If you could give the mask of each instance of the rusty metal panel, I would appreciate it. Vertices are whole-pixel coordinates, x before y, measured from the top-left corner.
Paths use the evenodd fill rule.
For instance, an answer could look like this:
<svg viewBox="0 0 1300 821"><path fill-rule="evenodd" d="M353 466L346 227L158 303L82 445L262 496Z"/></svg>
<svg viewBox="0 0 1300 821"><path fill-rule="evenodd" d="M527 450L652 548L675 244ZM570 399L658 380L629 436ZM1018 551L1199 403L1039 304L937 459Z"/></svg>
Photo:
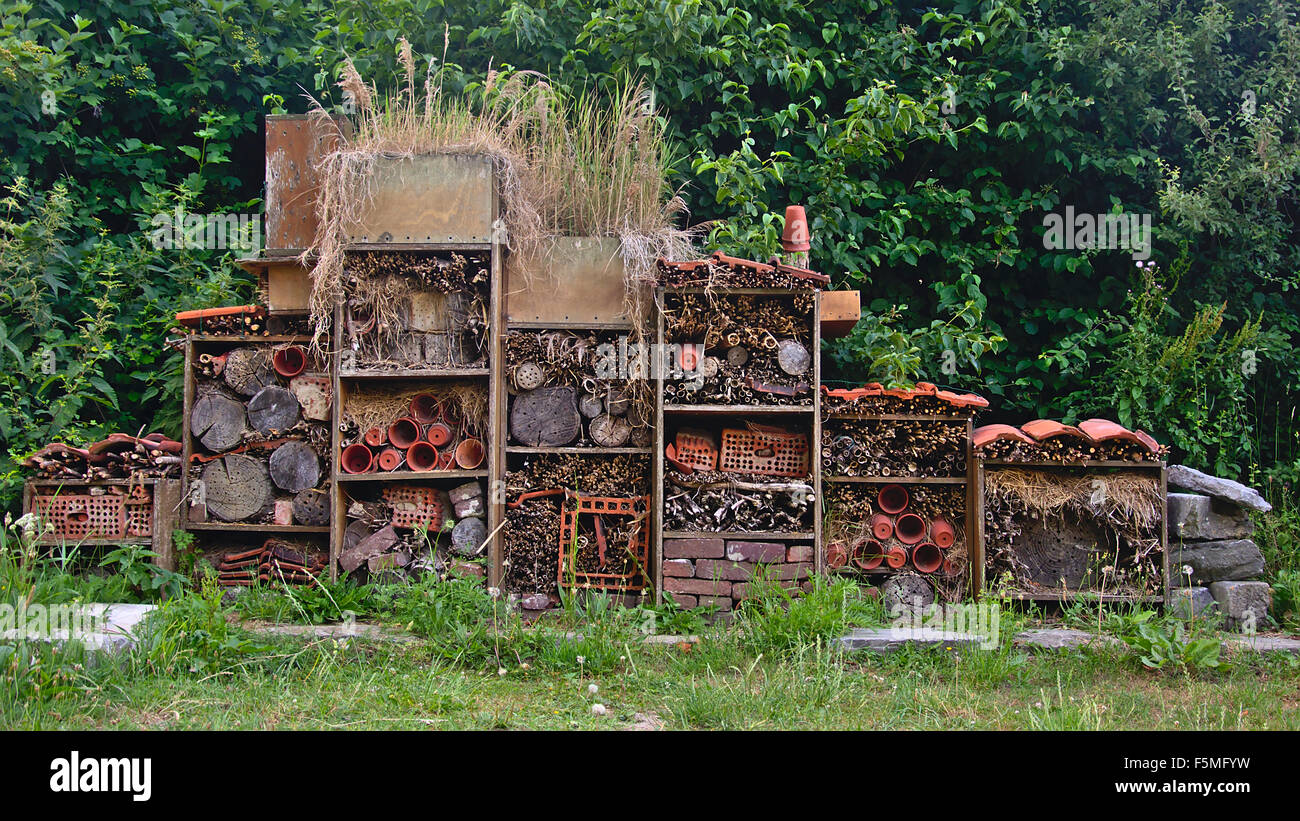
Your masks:
<svg viewBox="0 0 1300 821"><path fill-rule="evenodd" d="M819 315L823 338L836 338L844 336L851 332L861 316L860 291L826 291L821 294L819 305Z"/></svg>
<svg viewBox="0 0 1300 821"><path fill-rule="evenodd" d="M327 125L314 126L307 115L272 115L266 118L265 184L265 248L269 250L300 250L311 246L317 230L316 195L318 185L317 169L320 159L337 147L338 129ZM337 121L340 127L347 128L347 121Z"/></svg>
<svg viewBox="0 0 1300 821"><path fill-rule="evenodd" d="M308 269L294 259L281 261L267 261L266 276L268 309L273 313L286 312L299 312L308 310L311 291L311 283Z"/></svg>
<svg viewBox="0 0 1300 821"><path fill-rule="evenodd" d="M378 160L371 181L370 195L358 222L346 229L348 243L486 243L492 240L494 178L490 160L482 156L436 154Z"/></svg>
<svg viewBox="0 0 1300 821"><path fill-rule="evenodd" d="M544 252L528 258L511 256L507 261L507 322L572 324L577 323L600 324L628 321L625 299L624 263L618 238L560 237Z"/></svg>

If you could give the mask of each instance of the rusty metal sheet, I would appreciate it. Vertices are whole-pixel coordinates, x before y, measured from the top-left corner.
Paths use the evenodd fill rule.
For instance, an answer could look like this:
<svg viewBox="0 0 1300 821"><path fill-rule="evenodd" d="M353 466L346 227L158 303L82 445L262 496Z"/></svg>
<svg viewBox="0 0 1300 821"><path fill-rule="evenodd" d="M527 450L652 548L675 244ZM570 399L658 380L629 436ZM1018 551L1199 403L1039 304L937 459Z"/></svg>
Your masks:
<svg viewBox="0 0 1300 821"><path fill-rule="evenodd" d="M625 300L624 263L618 238L561 237L543 252L526 258L511 256L506 265L507 317L509 322L576 323L614 323L628 321Z"/></svg>
<svg viewBox="0 0 1300 821"><path fill-rule="evenodd" d="M336 148L339 127L347 134L351 126L345 121L336 120L337 127L314 126L307 115L274 115L266 117L265 174L265 248L269 250L301 250L311 246L317 230L316 194L319 182L316 170L321 158Z"/></svg>
<svg viewBox="0 0 1300 821"><path fill-rule="evenodd" d="M292 260L280 261L268 261L266 271L266 277L268 309L271 313L290 312L299 312L308 310L311 291L311 282L308 269L298 262Z"/></svg>
<svg viewBox="0 0 1300 821"><path fill-rule="evenodd" d="M861 317L860 291L853 291L825 291L821 294L819 302L819 313L822 338L836 338L848 335Z"/></svg>
<svg viewBox="0 0 1300 821"><path fill-rule="evenodd" d="M492 238L494 179L490 160L484 156L432 154L410 157L378 160L371 182L371 195L357 223L345 228L349 243L488 243Z"/></svg>

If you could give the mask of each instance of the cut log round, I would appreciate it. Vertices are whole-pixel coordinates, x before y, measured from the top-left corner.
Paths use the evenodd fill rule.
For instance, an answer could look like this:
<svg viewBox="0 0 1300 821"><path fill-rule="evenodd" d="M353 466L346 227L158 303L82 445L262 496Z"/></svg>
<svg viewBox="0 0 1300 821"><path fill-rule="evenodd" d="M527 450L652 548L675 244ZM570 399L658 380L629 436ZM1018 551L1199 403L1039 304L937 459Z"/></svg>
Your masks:
<svg viewBox="0 0 1300 821"><path fill-rule="evenodd" d="M792 375L801 375L807 371L811 363L811 358L807 348L800 343L792 339L786 339L779 342L777 350L777 356L778 364L785 373Z"/></svg>
<svg viewBox="0 0 1300 821"><path fill-rule="evenodd" d="M616 416L621 416L627 413L629 407L630 401L628 394L624 391L618 388L611 387L607 389L605 396L605 409L608 414Z"/></svg>
<svg viewBox="0 0 1300 821"><path fill-rule="evenodd" d="M452 549L461 556L472 557L479 552L487 536L486 526L482 519L476 517L464 518L456 524L451 533Z"/></svg>
<svg viewBox="0 0 1300 821"><path fill-rule="evenodd" d="M589 432L592 440L602 447L620 447L626 443L631 433L631 428L624 418L607 415L602 415L592 420L589 427Z"/></svg>
<svg viewBox="0 0 1300 821"><path fill-rule="evenodd" d="M749 352L745 347L739 346L733 346L727 350L726 357L729 365L736 367L743 366L748 362L749 356Z"/></svg>
<svg viewBox="0 0 1300 821"><path fill-rule="evenodd" d="M581 418L577 408L574 388L567 386L542 388L517 395L510 410L509 423L511 435L522 444L535 447L551 447L567 445L579 437L581 426Z"/></svg>
<svg viewBox="0 0 1300 821"><path fill-rule="evenodd" d="M259 391L248 403L248 417L250 425L259 433L270 434L287 430L298 423L300 408L297 399L291 391L277 386L268 386Z"/></svg>
<svg viewBox="0 0 1300 821"><path fill-rule="evenodd" d="M588 419L594 418L602 413L604 409L600 398L593 394L584 393L580 398L578 407L581 414Z"/></svg>
<svg viewBox="0 0 1300 821"><path fill-rule="evenodd" d="M711 379L717 375L720 369L720 363L717 357L708 356L701 360L698 367L698 371L701 376L707 379Z"/></svg>
<svg viewBox="0 0 1300 821"><path fill-rule="evenodd" d="M245 407L242 403L216 392L204 395L197 400L191 410L190 433L198 438L202 445L210 451L218 452L231 449L240 444L245 428Z"/></svg>
<svg viewBox="0 0 1300 821"><path fill-rule="evenodd" d="M204 483L205 498L208 511L221 520L234 522L246 520L269 508L273 503L273 490L266 462L239 453L208 463L202 471L201 478Z"/></svg>
<svg viewBox="0 0 1300 821"><path fill-rule="evenodd" d="M269 351L252 348L237 348L229 352L222 375L228 385L243 396L252 396L264 387L276 384L276 379L271 363L271 355Z"/></svg>
<svg viewBox="0 0 1300 821"><path fill-rule="evenodd" d="M323 526L329 523L330 505L330 494L323 490L313 488L303 490L296 495L293 502L293 512L294 520L297 524L309 526Z"/></svg>
<svg viewBox="0 0 1300 821"><path fill-rule="evenodd" d="M313 448L305 442L295 440L285 443L274 450L269 460L269 472L276 486L290 493L296 493L316 486L320 479L321 473L320 459Z"/></svg>
<svg viewBox="0 0 1300 821"><path fill-rule="evenodd" d="M544 380L544 372L538 364L531 361L527 361L520 364L514 371L514 382L519 390L532 390L541 386Z"/></svg>

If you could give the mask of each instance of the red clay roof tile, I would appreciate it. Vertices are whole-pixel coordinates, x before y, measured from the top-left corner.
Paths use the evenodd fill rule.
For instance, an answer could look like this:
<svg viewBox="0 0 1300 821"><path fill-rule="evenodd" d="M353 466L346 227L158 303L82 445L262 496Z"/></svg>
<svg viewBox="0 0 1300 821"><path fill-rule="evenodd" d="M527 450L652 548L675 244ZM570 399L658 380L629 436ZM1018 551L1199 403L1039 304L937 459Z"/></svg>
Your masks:
<svg viewBox="0 0 1300 821"><path fill-rule="evenodd" d="M1055 437L1066 436L1078 438L1089 442L1093 441L1090 436L1075 426L1064 424L1054 420L1044 419L1038 419L1021 426L1021 430L1036 440L1040 441Z"/></svg>
<svg viewBox="0 0 1300 821"><path fill-rule="evenodd" d="M972 434L972 440L975 447L980 447L1001 439L1010 439L1032 444L1034 440L1015 427L1003 424L993 424L976 427Z"/></svg>

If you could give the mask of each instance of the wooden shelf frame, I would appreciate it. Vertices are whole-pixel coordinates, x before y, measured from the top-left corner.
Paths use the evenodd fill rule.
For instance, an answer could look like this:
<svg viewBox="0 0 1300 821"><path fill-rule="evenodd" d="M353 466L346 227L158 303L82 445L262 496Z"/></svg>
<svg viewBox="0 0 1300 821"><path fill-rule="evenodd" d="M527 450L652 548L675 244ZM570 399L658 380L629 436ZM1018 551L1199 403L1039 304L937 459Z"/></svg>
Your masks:
<svg viewBox="0 0 1300 821"><path fill-rule="evenodd" d="M1159 604L1170 600L1172 584L1168 529L1168 485L1166 464L1162 461L1131 462L1123 460L1092 460L1070 463L1039 461L990 460L977 457L967 465L974 468L971 490L979 505L979 515L976 521L981 577L988 571L983 564L987 555L984 525L985 489L985 477L988 470L1023 469L1039 471L1097 472L1101 475L1107 475L1117 470L1146 472L1158 472L1161 507L1160 535L1162 556L1162 594L1157 596L1143 596L1120 594L1101 594L1090 591L1077 591L1032 593L1022 592L993 597L1023 601L1067 603L1077 601L1152 603Z"/></svg>
<svg viewBox="0 0 1300 821"><path fill-rule="evenodd" d="M974 479L976 472L973 438L974 414L880 414L828 412L822 416L825 421L854 420L944 422L961 423L965 425L965 440L964 444L966 471L964 475L945 477L919 476L834 476L822 474L818 490L819 497L824 501L823 487L828 484L847 483L952 486L965 485L965 510L963 536L967 550L968 572L967 591L972 600L979 600L983 590L983 568L984 564L982 531L983 517L983 505L982 494L977 494ZM868 571L865 575L888 575L894 570ZM820 435L816 452L820 453ZM820 468L821 462L819 457L816 461Z"/></svg>
<svg viewBox="0 0 1300 821"><path fill-rule="evenodd" d="M655 426L652 498L654 528L651 556L656 603L663 603L663 542L665 538L718 538L744 540L811 541L814 553L814 573L824 573L822 521L822 479L820 449L822 417L821 408L821 368L820 289L756 288L672 288L658 287L654 296L655 340L659 351L666 350L665 297L672 295L709 293L721 296L754 295L789 297L810 293L813 297L810 321L811 326L812 402L806 405L694 405L664 404L664 375L661 368L655 378ZM812 507L812 529L801 532L718 532L666 530L664 510L667 436L665 418L689 417L693 415L759 417L768 423L779 417L798 419L800 430L806 430L809 437L810 479L815 497Z"/></svg>
<svg viewBox="0 0 1300 821"><path fill-rule="evenodd" d="M332 333L333 427L331 438L333 461L330 538L330 571L332 580L338 579L338 561L342 550L350 489L406 483L487 481L484 490L487 532L490 537L487 549L487 584L497 587L502 580L504 551L498 527L504 516L504 451L503 447L504 385L502 377L503 293L504 259L508 249L498 239L488 243L355 243L347 245L346 251L464 253L488 254L490 270L488 296L488 360L485 367L388 370L376 368L341 370L341 354L344 349L342 306L335 307ZM388 381L436 381L455 379L485 380L489 416L484 438L485 465L473 470L396 471L355 474L343 473L339 459L342 448L341 422L349 387L355 384ZM494 184L491 208L492 220L499 218L499 195Z"/></svg>

